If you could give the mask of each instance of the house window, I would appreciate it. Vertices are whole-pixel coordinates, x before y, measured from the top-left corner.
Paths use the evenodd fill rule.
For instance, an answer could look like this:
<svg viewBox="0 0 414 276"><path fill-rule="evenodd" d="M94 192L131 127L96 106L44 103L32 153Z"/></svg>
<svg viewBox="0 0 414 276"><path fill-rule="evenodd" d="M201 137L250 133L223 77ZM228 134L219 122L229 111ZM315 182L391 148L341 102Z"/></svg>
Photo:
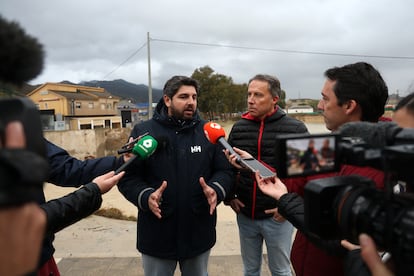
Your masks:
<svg viewBox="0 0 414 276"><path fill-rule="evenodd" d="M76 102L75 105L76 108L81 108L81 102Z"/></svg>
<svg viewBox="0 0 414 276"><path fill-rule="evenodd" d="M93 109L94 107L94 103L93 102L89 102L88 104L88 108Z"/></svg>
<svg viewBox="0 0 414 276"><path fill-rule="evenodd" d="M106 105L106 109L109 109L107 110L112 109L112 104L111 103L107 103Z"/></svg>
<svg viewBox="0 0 414 276"><path fill-rule="evenodd" d="M105 110L105 105L106 104L102 103L101 103L100 107L101 105L101 110Z"/></svg>

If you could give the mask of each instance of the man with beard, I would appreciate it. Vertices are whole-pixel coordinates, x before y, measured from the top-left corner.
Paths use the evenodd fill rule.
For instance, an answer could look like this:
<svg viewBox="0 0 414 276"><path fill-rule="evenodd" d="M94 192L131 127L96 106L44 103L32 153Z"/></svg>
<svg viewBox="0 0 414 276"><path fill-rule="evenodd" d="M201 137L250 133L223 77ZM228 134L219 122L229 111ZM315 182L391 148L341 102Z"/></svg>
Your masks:
<svg viewBox="0 0 414 276"><path fill-rule="evenodd" d="M221 147L210 143L205 136L203 128L205 122L201 120L197 112L197 105L198 83L193 79L183 76L175 76L166 82L163 91L163 97L159 102L156 108L152 119L134 126L130 137L136 137L147 132L158 140L158 147L154 154L147 159L134 161L126 172L123 181L118 183L119 190L126 198L138 208L137 237L137 248L142 254L142 261L145 275L155 275L164 276L173 275L178 261L182 275L201 276L207 275L207 267L210 250L214 245L216 240L216 214L215 207L224 199L231 188L232 182L232 170L223 153Z"/></svg>

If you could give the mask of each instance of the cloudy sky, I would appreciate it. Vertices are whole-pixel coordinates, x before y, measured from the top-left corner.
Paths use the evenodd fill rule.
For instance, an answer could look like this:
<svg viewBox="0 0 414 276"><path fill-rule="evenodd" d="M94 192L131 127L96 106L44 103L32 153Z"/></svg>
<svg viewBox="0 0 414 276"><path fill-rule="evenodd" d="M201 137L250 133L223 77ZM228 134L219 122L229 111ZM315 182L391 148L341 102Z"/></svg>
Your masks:
<svg viewBox="0 0 414 276"><path fill-rule="evenodd" d="M279 78L288 98L319 98L324 79L323 72L328 68L364 60L374 65L382 74L388 85L390 93L405 95L410 91L414 91L414 1L406 0L342 0L207 0L153 0L147 1L129 0L1 0L0 13L7 19L16 21L30 34L38 38L45 48L46 54L45 67L41 75L30 83L37 84L45 82L101 80L123 79L138 84L148 84L147 32L150 36L152 86L161 89L166 80L174 74L191 75L195 69L208 65L216 72L232 77L235 83L246 83L249 78L258 73L272 74Z"/></svg>

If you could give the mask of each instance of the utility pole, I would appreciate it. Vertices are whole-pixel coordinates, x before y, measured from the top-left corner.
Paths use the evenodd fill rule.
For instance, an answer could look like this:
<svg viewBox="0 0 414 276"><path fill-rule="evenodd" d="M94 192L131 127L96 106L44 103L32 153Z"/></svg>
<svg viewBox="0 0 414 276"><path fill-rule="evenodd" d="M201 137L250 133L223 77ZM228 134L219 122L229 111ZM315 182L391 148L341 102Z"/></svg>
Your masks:
<svg viewBox="0 0 414 276"><path fill-rule="evenodd" d="M151 67L150 48L150 36L148 31L147 33L147 48L148 66L148 119L151 119L152 117L153 112L152 111L152 91L151 72Z"/></svg>

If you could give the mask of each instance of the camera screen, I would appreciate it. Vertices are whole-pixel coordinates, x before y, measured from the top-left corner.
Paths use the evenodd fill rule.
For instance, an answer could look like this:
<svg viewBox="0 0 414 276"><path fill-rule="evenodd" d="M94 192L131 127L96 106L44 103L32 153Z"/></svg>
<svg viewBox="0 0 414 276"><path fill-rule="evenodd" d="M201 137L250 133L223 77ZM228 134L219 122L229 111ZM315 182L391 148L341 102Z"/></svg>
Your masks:
<svg viewBox="0 0 414 276"><path fill-rule="evenodd" d="M320 173L330 172L338 170L338 165L336 161L337 138L337 134L324 134L322 135L297 135L279 136L277 139L276 160L277 168L277 173L279 177L287 177L312 175Z"/></svg>

